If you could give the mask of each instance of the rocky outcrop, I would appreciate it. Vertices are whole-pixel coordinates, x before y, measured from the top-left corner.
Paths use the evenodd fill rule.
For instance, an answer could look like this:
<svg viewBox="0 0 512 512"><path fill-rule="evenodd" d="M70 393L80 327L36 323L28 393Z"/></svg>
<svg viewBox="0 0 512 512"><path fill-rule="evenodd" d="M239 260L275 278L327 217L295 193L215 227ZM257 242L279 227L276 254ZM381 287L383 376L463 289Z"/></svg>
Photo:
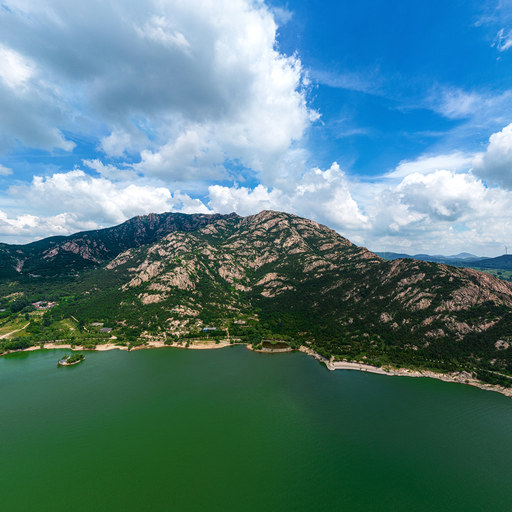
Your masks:
<svg viewBox="0 0 512 512"><path fill-rule="evenodd" d="M79 233L66 237L52 237L25 245L16 245L0 244L0 279L17 273L41 275L75 274L111 261L112 269L118 262L112 261L119 255L130 249L154 243L173 232L191 232L223 219L237 218L236 214L222 215L163 213L135 217L117 226L103 229Z"/></svg>
<svg viewBox="0 0 512 512"><path fill-rule="evenodd" d="M232 310L250 309L259 302L271 301L279 310L284 296L296 308L302 308L319 319L329 317L329 321L348 326L356 319L354 326L361 325L369 332L388 331L392 336L411 337L410 346L416 346L413 337L462 339L469 334L486 332L499 322L499 315L489 314L494 306L512 307L512 288L508 283L476 271L407 259L387 262L364 248L358 247L327 227L293 215L270 211L244 218L234 217L220 219L193 232L173 232L141 252L120 254L107 268L125 267L128 277L123 289L140 288L163 292L165 297L172 297L175 290L186 291L195 303L220 309L219 301ZM141 295L143 305L157 300L149 295ZM475 311L468 318L467 311Z"/></svg>

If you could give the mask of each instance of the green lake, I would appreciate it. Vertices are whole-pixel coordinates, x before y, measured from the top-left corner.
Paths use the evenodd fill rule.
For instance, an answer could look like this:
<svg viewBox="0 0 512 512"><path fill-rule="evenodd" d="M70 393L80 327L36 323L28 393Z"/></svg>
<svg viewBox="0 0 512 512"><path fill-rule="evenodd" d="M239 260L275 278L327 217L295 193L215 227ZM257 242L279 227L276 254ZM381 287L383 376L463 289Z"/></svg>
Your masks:
<svg viewBox="0 0 512 512"><path fill-rule="evenodd" d="M13 354L0 358L0 506L2 511L334 511L512 511L512 400L496 393L428 379L380 376L352 371L330 371L304 353L256 354L240 346L214 350L161 349L121 352L86 353L86 361L74 367L57 368L56 363L67 351L41 351Z"/></svg>

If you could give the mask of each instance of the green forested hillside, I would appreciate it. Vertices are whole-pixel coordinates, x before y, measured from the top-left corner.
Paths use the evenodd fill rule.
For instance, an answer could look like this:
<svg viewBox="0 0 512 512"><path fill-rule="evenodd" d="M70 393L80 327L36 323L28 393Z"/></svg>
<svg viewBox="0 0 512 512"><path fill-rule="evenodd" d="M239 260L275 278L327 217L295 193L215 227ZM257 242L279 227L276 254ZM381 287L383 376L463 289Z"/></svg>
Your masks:
<svg viewBox="0 0 512 512"><path fill-rule="evenodd" d="M266 340L284 342L292 346L307 345L326 357L366 362L376 365L399 365L446 370L467 369L480 372L482 378L503 380L507 384L512 373L512 286L492 276L472 270L407 259L386 261L365 249L358 247L325 226L285 213L263 212L254 216L217 218L192 230L175 230L146 245L135 246L124 251L110 250L116 256L94 268L53 279L46 277L28 280L5 278L0 286L4 330L27 327L0 340L3 349L54 339L63 339L90 346L105 341L135 345L151 340L187 342L191 338L227 338L233 342L248 342L258 346ZM50 300L58 303L47 310L33 310L32 301Z"/></svg>

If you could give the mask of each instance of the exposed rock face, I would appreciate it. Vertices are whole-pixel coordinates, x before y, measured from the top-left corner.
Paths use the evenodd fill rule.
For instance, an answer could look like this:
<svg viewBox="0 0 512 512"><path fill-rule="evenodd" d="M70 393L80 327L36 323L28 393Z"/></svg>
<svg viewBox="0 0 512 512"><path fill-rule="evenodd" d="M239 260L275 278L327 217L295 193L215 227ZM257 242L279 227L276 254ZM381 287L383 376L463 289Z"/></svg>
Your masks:
<svg viewBox="0 0 512 512"><path fill-rule="evenodd" d="M0 244L0 278L13 276L17 273L31 274L55 275L80 272L85 269L92 268L109 261L128 249L138 247L156 242L171 232L178 231L184 232L196 230L222 218L229 218L236 215L217 215L164 213L135 217L118 226L99 230L79 233L66 237L53 237L22 246Z"/></svg>
<svg viewBox="0 0 512 512"><path fill-rule="evenodd" d="M368 337L371 332L389 332L390 336L410 338L410 346L416 346L416 338L448 338L461 341L467 335L485 332L499 323L500 318L495 309L501 307L512 308L512 286L496 278L473 270L411 260L385 261L366 249L358 247L327 227L293 215L269 211L245 218L233 217L220 219L193 232L173 232L143 251L131 250L118 256L107 268L125 270L128 278L122 289L160 290L170 301L177 290L187 291L200 309L212 307L218 311L225 307L234 310L248 310L256 306L296 314L304 313L331 326L338 325L342 329L363 329ZM143 303L152 300L145 296Z"/></svg>
<svg viewBox="0 0 512 512"><path fill-rule="evenodd" d="M246 292L252 291L269 298L295 289L294 282L299 283L308 279L321 277L335 267L333 261L346 266L361 258L368 264L382 260L365 249L358 248L332 230L308 220L291 215L265 211L260 214L245 218L222 219L192 233L173 232L147 250L147 259L135 267L133 262L129 263L130 253L122 253L106 268L115 268L120 265L129 264L133 276L127 286L138 286L150 279L183 289L193 289L199 280L205 277L211 280L223 281L238 290ZM293 256L300 266L298 274L292 277L288 269L288 256ZM274 269L287 268L286 273L266 272L271 265ZM180 257L185 255L188 261L185 265ZM167 261L166 265L162 264L163 259ZM148 275L148 268L153 272Z"/></svg>
<svg viewBox="0 0 512 512"><path fill-rule="evenodd" d="M89 260L95 263L100 263L100 260L95 256L104 251L105 252L106 249L104 245L99 245L95 242L88 243L88 239L77 239L79 240L64 243L53 248L43 252L42 259L51 260L61 253L67 252L79 256L85 260Z"/></svg>

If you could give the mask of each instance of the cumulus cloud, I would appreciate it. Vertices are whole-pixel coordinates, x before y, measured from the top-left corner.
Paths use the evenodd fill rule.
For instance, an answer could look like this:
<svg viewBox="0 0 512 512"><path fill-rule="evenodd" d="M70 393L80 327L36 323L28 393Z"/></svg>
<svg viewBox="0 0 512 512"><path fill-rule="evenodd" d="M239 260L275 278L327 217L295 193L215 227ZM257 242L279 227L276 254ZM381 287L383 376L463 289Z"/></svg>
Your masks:
<svg viewBox="0 0 512 512"><path fill-rule="evenodd" d="M470 172L457 172L449 170L437 170L426 174L414 173L403 178L397 183L391 184L381 183L379 187L375 187L375 194L368 204L369 230L364 234L371 246L381 250L407 250L411 248L412 252L446 253L451 252L459 252L463 249L482 255L495 255L503 252L503 246L512 243L512 220L510 213L512 206L512 193L499 188L489 188L477 177Z"/></svg>
<svg viewBox="0 0 512 512"><path fill-rule="evenodd" d="M109 135L101 138L100 144L100 148L108 157L117 157L125 155L126 152L131 149L133 144L131 135L123 130L113 129Z"/></svg>
<svg viewBox="0 0 512 512"><path fill-rule="evenodd" d="M473 169L476 174L492 184L497 184L512 190L512 122L500 131L491 135L486 151L476 155L473 161Z"/></svg>
<svg viewBox="0 0 512 512"><path fill-rule="evenodd" d="M352 180L335 163L327 170L311 169L290 189L259 185L253 188L235 186L231 187L214 185L209 188L210 208L225 213L234 210L243 215L253 214L263 209L285 210L327 224L351 240L376 250L385 250L438 253L456 253L464 249L483 255L495 255L503 250L503 246L512 244L512 219L509 212L512 208L512 193L499 188L488 188L480 179L463 167L470 165L471 159L465 153L424 157L415 162L403 163L381 180L371 183L363 183ZM451 165L451 169L438 168L443 162Z"/></svg>
<svg viewBox="0 0 512 512"><path fill-rule="evenodd" d="M224 160L237 161L256 172L271 172L294 144L301 140L308 127L319 115L307 106L305 74L298 56L285 56L276 49L276 16L263 3L246 0L198 0L193 2L164 0L150 0L142 5L134 0L67 2L51 0L43 4L33 1L6 0L0 12L0 31L8 64L1 73L7 89L21 82L30 97L18 102L12 111L20 113L18 138L27 146L70 149L73 145L62 137L63 130L77 132L101 125L108 132L102 136L98 146L109 156L121 157L132 151L141 152L138 170L152 176L189 179L220 177ZM10 123L0 124L0 138L10 133ZM41 137L43 126L49 136Z"/></svg>
<svg viewBox="0 0 512 512"><path fill-rule="evenodd" d="M306 173L292 189L286 190L275 187L271 189L260 184L253 189L238 186L230 187L215 185L209 187L209 206L216 211L223 212L237 211L243 215L253 214L265 209L285 210L326 223L341 230L348 230L364 228L368 220L350 193L346 176L337 163L333 163L331 167L324 171L316 168Z"/></svg>
<svg viewBox="0 0 512 512"><path fill-rule="evenodd" d="M441 170L426 175L420 174L412 174L406 177L396 186L387 188L378 194L375 204L371 207L374 224L378 228L397 232L405 226L414 226L445 222L465 221L468 217L481 209L480 205L486 198L486 189L482 183L469 174L458 174L451 171Z"/></svg>
<svg viewBox="0 0 512 512"><path fill-rule="evenodd" d="M141 161L133 166L138 172L151 176L174 181L183 181L215 179L219 180L227 178L227 172L222 164L226 156L217 140L212 139L209 128L198 126L187 130L179 135L176 139L160 147L157 151L145 150L141 151Z"/></svg>
<svg viewBox="0 0 512 512"><path fill-rule="evenodd" d="M411 253L426 252L432 254L456 253L465 250L481 255L495 256L502 253L504 245L512 243L512 219L509 213L512 207L512 193L499 188L489 188L469 171L440 170L424 173L413 173L395 180L384 180L370 185L364 195L358 194L358 187L352 187L353 196L365 210L368 221L362 234L366 245L376 250L402 251Z"/></svg>
<svg viewBox="0 0 512 512"><path fill-rule="evenodd" d="M414 252L426 251L431 253L458 252L463 248L484 255L490 247L499 252L504 244L512 242L512 220L509 213L512 207L512 194L499 188L489 189L482 181L462 167L471 162L466 154L432 156L411 163L408 174L404 175L404 162L397 167L392 176L370 184L361 183L350 179L335 162L328 170L313 169L305 174L292 189L271 188L260 185L253 188L235 186L231 187L214 185L209 188L209 205L213 210L225 213L234 210L243 215L253 214L263 209L285 210L329 225L351 240L377 250L410 250ZM453 164L451 169L439 169L441 162Z"/></svg>
<svg viewBox="0 0 512 512"><path fill-rule="evenodd" d="M289 198L283 195L282 191L276 189L272 190L260 184L253 188L235 186L231 187L216 185L209 186L209 204L212 209L218 212L225 213L235 211L244 216L254 214L262 210L286 210L289 204Z"/></svg>
<svg viewBox="0 0 512 512"><path fill-rule="evenodd" d="M328 225L353 241L376 250L402 250L412 252L459 252L462 248L481 255L501 253L503 245L512 245L512 220L509 213L512 208L512 192L496 187L489 188L478 177L467 171L439 169L429 165L405 176L397 175L369 184L355 181L345 174L335 162L326 170L314 168L303 174L298 181L287 187L258 185L254 187L210 185L208 192L208 204L177 191L173 193L166 187L155 185L142 178L135 180L112 180L106 176L119 171L94 159L83 163L98 170L98 177L93 177L80 170L35 177L30 184L12 186L9 190L11 208L0 213L0 235L5 240L26 241L52 234L65 234L119 223L135 215L165 211L238 213L245 216L266 209L290 211Z"/></svg>
<svg viewBox="0 0 512 512"><path fill-rule="evenodd" d="M352 179L335 163L327 169L310 168L304 142L308 130L320 115L308 106L309 79L298 56L281 54L276 43L277 24L289 21L291 12L269 8L261 0L147 0L78 1L74 0L3 0L0 16L0 151L12 146L72 151L74 136L91 140L106 157L83 159L83 169L58 172L11 186L1 203L0 236L39 237L118 223L136 214L167 211L235 211L244 215L268 208L290 211L329 225L355 241L376 248L396 249L421 239L425 250L473 250L500 242L511 244L511 192L498 187L511 187L511 124L490 138L488 149L475 157L467 152L447 150L400 162L396 168L370 183ZM475 130L494 132L510 121L512 91L492 93L438 86L422 105L457 123L444 140L453 149L456 140L474 140ZM384 86L377 74L323 74L314 77L321 83L376 94ZM501 31L497 44L502 52L509 48L509 33ZM201 201L181 192L204 191L209 184L208 196ZM1 177L12 171L0 165Z"/></svg>
<svg viewBox="0 0 512 512"><path fill-rule="evenodd" d="M103 176L93 177L81 170L77 169L69 172L58 173L48 176L35 176L30 184L10 186L9 193L11 205L10 212L2 211L0 217L0 236L10 236L17 235L17 239L31 240L35 237L39 238L53 234L69 234L80 229L88 229L117 224L137 215L170 211L189 213L198 212L207 214L211 211L199 200L179 192L171 193L167 187L150 185L142 182L112 181ZM26 213L19 215L11 213L22 208ZM103 165L92 160L88 165Z"/></svg>
<svg viewBox="0 0 512 512"><path fill-rule="evenodd" d="M84 230L90 230L100 227L97 223L90 221L79 220L75 214L71 213L65 213L52 216L41 217L36 215L26 214L15 216L10 216L7 212L0 210L0 236L5 240L12 243L22 243L47 236L64 235Z"/></svg>

